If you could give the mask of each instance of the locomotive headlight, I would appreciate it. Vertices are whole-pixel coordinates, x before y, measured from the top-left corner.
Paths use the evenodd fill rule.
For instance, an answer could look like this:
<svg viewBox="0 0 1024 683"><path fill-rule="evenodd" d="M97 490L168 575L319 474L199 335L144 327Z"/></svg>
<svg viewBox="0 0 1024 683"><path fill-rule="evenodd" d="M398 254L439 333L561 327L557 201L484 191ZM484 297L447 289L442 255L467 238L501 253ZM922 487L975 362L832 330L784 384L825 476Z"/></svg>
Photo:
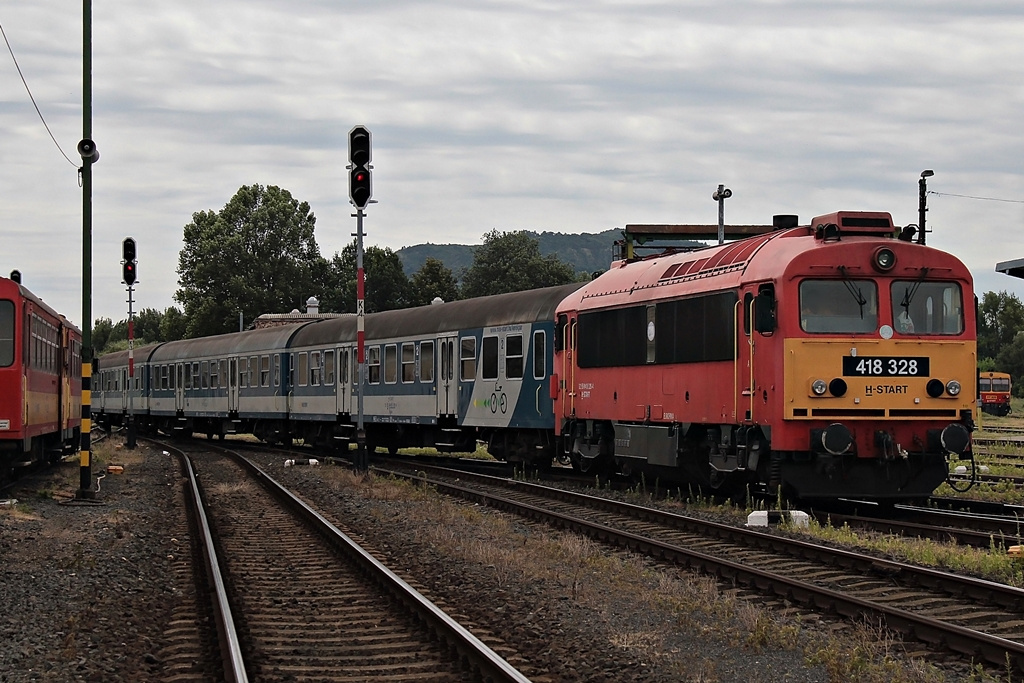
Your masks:
<svg viewBox="0 0 1024 683"><path fill-rule="evenodd" d="M827 390L828 386L826 382L822 379L814 380L811 386L812 391L815 396L821 396L825 394Z"/></svg>
<svg viewBox="0 0 1024 683"><path fill-rule="evenodd" d="M873 264L876 269L882 272L886 272L890 270L894 267L896 260L895 253L889 248L883 247L876 250L873 257Z"/></svg>
<svg viewBox="0 0 1024 683"><path fill-rule="evenodd" d="M960 393L961 389L961 385L959 381L955 380L950 380L946 385L946 390L948 394L952 396L956 396Z"/></svg>

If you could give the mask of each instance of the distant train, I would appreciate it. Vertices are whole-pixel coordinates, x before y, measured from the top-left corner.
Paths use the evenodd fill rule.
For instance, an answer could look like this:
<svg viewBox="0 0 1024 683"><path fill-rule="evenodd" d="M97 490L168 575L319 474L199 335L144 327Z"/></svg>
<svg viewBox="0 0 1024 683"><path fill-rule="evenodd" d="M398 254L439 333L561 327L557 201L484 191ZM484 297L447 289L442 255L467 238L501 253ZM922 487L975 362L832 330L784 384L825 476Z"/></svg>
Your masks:
<svg viewBox="0 0 1024 683"><path fill-rule="evenodd" d="M773 231L723 245L618 261L591 282L366 315L366 382L363 394L367 441L373 448L433 447L446 452L470 451L482 440L494 457L544 468L559 460L585 472L645 476L651 485L692 486L734 496L753 489L779 490L806 499L858 498L891 501L925 498L946 478L951 457L970 458L977 361L972 281L968 269L952 255L902 238L888 213L842 212L819 217L801 227L795 217L780 217ZM129 381L125 352L98 359L92 411L99 424L117 424L131 411L142 427L173 433L252 433L269 442L300 438L313 444L347 446L356 439L356 317L347 317L155 345L136 351L136 376Z"/></svg>
<svg viewBox="0 0 1024 683"><path fill-rule="evenodd" d="M978 379L978 389L981 402L981 408L983 412L998 416L1004 416L1011 413L1011 378L1008 373L989 371L979 372Z"/></svg>
<svg viewBox="0 0 1024 683"><path fill-rule="evenodd" d="M0 469L9 470L36 462L54 461L80 448L82 378L81 369L82 336L79 329L20 284L16 275L14 280L0 277Z"/></svg>

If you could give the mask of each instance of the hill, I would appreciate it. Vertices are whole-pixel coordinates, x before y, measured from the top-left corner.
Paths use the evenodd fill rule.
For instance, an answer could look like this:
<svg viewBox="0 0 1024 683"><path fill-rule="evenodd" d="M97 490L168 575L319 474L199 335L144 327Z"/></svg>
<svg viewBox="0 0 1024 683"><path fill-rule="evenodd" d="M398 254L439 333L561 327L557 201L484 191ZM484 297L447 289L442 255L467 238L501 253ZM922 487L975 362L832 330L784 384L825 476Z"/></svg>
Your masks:
<svg viewBox="0 0 1024 683"><path fill-rule="evenodd" d="M599 233L572 234L548 232L538 233L527 231L529 235L536 239L542 255L554 254L578 271L588 273L607 270L612 259L613 242L622 238L621 229L612 229ZM473 264L473 251L477 245L441 244L426 243L402 248L396 252L407 276L411 276L422 267L428 257L438 259L459 278Z"/></svg>

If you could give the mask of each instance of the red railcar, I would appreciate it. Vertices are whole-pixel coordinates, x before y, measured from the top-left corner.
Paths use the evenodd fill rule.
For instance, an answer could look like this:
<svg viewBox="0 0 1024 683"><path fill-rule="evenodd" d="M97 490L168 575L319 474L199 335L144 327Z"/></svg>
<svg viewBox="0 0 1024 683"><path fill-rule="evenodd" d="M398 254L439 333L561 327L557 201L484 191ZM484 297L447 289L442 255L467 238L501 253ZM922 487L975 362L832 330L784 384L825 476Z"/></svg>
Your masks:
<svg viewBox="0 0 1024 683"><path fill-rule="evenodd" d="M857 497L884 500L927 497L947 476L950 456L970 457L976 374L976 344L972 278L967 268L952 255L907 239L887 213L842 212L818 217L806 226L791 225L743 240L698 250L615 262L609 271L569 296L557 309L556 426L564 449L579 469L609 468L624 473L644 472L648 482L681 483L736 493L752 487L779 488L803 498Z"/></svg>
<svg viewBox="0 0 1024 683"><path fill-rule="evenodd" d="M0 277L0 466L5 469L40 461L53 461L80 448L82 375L81 368L82 337L79 329L16 281Z"/></svg>

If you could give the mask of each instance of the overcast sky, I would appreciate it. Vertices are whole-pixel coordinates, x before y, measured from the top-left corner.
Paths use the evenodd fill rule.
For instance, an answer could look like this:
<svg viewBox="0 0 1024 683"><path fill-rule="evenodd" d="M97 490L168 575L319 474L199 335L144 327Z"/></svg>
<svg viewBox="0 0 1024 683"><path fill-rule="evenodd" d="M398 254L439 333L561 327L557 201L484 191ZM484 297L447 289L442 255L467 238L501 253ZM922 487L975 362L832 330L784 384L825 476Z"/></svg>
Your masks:
<svg viewBox="0 0 1024 683"><path fill-rule="evenodd" d="M734 191L726 206L726 223L770 223L772 214L797 213L803 221L837 210L889 211L898 225L917 223L919 173L932 168L928 244L957 254L972 270L979 292L1008 290L1024 299L1024 282L995 272L995 263L1024 257L1024 8L1020 0L657 1L455 0L444 2L312 0L178 0L166 3L108 0L93 4L93 135L102 158L94 167L92 317L126 318L126 291L120 283L120 242L130 234L140 244L136 309L173 306L183 228L197 211L222 209L242 184L278 185L312 206L321 254L329 258L351 241L355 226L346 185L347 131L358 123L373 131L374 199L365 219L366 244L398 249L423 242L477 244L487 231L598 232L632 223L716 223L718 206L710 197L720 182ZM0 160L0 274L21 269L26 286L78 324L82 322L82 200L75 147L82 134L82 3L53 0L4 0L0 21L37 103L69 162L48 137L5 46L0 45L0 121L4 147Z"/></svg>

